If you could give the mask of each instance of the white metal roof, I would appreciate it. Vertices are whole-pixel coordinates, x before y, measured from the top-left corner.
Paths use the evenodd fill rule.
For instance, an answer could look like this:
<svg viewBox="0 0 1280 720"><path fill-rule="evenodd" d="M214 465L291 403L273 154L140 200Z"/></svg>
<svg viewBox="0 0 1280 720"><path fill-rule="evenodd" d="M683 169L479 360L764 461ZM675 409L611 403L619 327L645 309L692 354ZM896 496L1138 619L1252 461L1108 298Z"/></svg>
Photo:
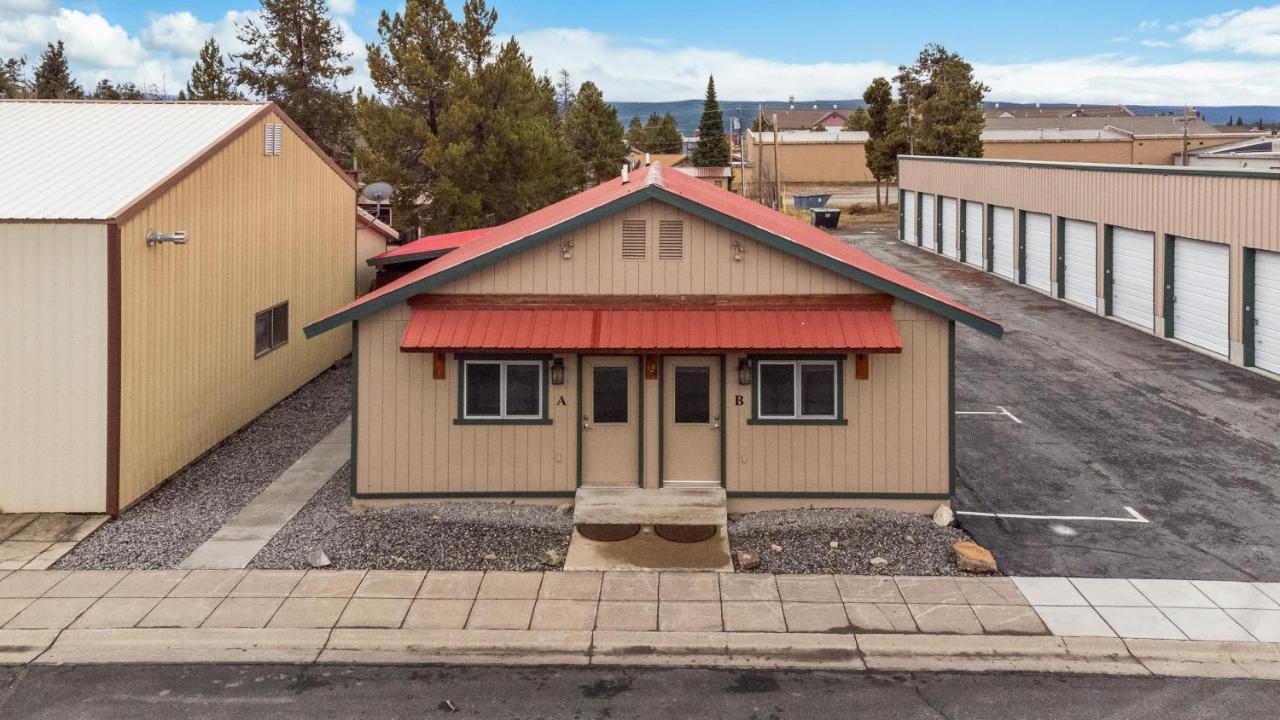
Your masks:
<svg viewBox="0 0 1280 720"><path fill-rule="evenodd" d="M0 220L98 220L110 218L263 107L261 103L227 103L0 101L0 166Z"/></svg>
<svg viewBox="0 0 1280 720"><path fill-rule="evenodd" d="M986 141L1039 141L1068 140L1129 140L1130 136L1112 129L1072 129L1054 128L1032 129L988 129L981 131L981 140Z"/></svg>
<svg viewBox="0 0 1280 720"><path fill-rule="evenodd" d="M845 130L835 131L783 130L778 133L778 141L782 144L817 143L865 143L869 138L869 133L865 131L849 131ZM767 144L773 143L773 137L774 133L770 131L758 132L750 131L753 140Z"/></svg>

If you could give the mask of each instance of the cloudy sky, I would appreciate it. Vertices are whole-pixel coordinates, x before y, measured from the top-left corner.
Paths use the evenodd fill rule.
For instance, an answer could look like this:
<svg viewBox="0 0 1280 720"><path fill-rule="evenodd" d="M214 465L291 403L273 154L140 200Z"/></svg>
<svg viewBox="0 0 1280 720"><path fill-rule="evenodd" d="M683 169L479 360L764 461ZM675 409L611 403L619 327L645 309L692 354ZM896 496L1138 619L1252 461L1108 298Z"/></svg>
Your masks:
<svg viewBox="0 0 1280 720"><path fill-rule="evenodd" d="M576 80L594 80L611 100L674 100L701 97L707 74L715 74L721 97L733 99L838 99L858 96L869 80L911 60L925 42L940 42L973 62L979 78L992 87L989 99L1012 101L1124 102L1134 104L1280 104L1280 5L1242 5L1230 2L1113 1L956 3L919 0L913 3L869 2L786 3L745 1L722 3L657 0L623 3L592 1L490 0L499 13L499 32L518 37L540 70L568 69ZM236 50L235 27L256 9L255 0L89 0L0 0L0 58L25 55L34 62L46 42L62 38L82 84L91 85L102 76L174 92L186 81L194 55L207 37L216 37L226 51ZM378 13L399 5L373 0L329 0L357 69L352 82L367 84L363 44L375 38ZM462 0L449 0L456 11Z"/></svg>

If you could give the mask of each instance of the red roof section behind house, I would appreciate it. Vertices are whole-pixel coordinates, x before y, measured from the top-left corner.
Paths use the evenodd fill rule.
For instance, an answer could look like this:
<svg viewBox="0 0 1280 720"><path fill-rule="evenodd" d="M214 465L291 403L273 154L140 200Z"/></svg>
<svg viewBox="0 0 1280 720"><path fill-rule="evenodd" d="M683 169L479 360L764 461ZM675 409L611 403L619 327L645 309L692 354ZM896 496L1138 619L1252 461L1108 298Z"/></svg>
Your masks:
<svg viewBox="0 0 1280 720"><path fill-rule="evenodd" d="M318 323L452 269L539 232L552 228L597 208L653 186L689 201L792 242L798 246L826 257L838 263L876 277L988 323L994 323L970 308L927 285L806 223L676 170L667 170L656 164L643 171L633 173L628 183L616 178L499 226L490 228L481 236L330 313Z"/></svg>
<svg viewBox="0 0 1280 720"><path fill-rule="evenodd" d="M889 306L870 308L726 308L604 307L597 308L553 307L517 309L415 307L401 340L402 351L461 350L599 350L618 351L735 350L808 351L819 350L901 352L902 341Z"/></svg>
<svg viewBox="0 0 1280 720"><path fill-rule="evenodd" d="M475 229L422 237L418 239L374 256L370 260L380 260L424 253L453 250L467 243L485 236L492 228Z"/></svg>

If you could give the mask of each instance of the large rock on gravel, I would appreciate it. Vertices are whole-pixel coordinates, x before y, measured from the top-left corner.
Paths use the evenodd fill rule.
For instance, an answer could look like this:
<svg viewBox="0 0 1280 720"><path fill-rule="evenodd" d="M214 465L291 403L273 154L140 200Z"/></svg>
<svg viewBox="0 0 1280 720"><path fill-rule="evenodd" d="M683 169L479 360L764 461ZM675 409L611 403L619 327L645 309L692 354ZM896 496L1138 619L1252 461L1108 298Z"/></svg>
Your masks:
<svg viewBox="0 0 1280 720"><path fill-rule="evenodd" d="M946 505L939 505L933 515L933 522L940 527L947 527L951 525L954 520L954 514L950 507Z"/></svg>
<svg viewBox="0 0 1280 720"><path fill-rule="evenodd" d="M761 559L758 553L753 550L738 550L733 553L735 559L738 563L739 569L745 571L759 568L761 564Z"/></svg>
<svg viewBox="0 0 1280 720"><path fill-rule="evenodd" d="M978 573L997 573L997 565L995 559L990 551L974 542L965 541L956 543L952 546L956 556L957 568L962 571Z"/></svg>

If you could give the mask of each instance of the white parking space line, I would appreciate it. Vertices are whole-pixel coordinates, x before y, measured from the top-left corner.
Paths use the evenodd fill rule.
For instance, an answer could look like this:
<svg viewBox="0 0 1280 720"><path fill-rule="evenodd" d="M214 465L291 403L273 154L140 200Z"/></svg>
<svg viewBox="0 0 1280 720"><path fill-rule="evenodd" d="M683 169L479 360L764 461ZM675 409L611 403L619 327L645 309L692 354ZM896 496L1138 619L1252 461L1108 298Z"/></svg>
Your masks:
<svg viewBox="0 0 1280 720"><path fill-rule="evenodd" d="M955 411L955 415L1002 415L1007 417L1017 424L1025 424L1020 419L1011 413L1008 409L1003 406L996 406L998 410L992 411Z"/></svg>
<svg viewBox="0 0 1280 720"><path fill-rule="evenodd" d="M1026 514L970 511L955 511L955 515L960 515L1009 519L1045 520L1056 521L1098 521L1147 524L1151 522L1132 507L1123 506L1124 510L1128 513L1129 517L1079 516Z"/></svg>

